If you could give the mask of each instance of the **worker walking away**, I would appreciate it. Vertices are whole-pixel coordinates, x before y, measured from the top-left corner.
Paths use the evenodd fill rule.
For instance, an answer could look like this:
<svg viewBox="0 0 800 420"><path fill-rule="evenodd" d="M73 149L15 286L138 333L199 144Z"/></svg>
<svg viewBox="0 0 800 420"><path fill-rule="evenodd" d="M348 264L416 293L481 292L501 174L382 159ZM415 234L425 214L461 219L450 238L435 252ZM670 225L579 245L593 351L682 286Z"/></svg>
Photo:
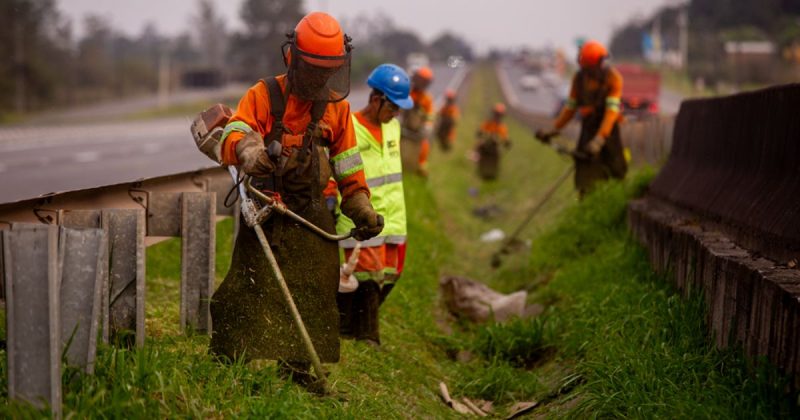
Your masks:
<svg viewBox="0 0 800 420"><path fill-rule="evenodd" d="M436 131L436 135L442 150L446 152L452 149L455 140L456 124L460 116L460 112L456 103L456 95L455 91L448 89L445 93L445 102L438 113Z"/></svg>
<svg viewBox="0 0 800 420"><path fill-rule="evenodd" d="M478 172L480 177L485 180L495 180L499 174L501 153L501 147L506 149L510 148L511 143L508 137L508 131L507 127L503 122L506 110L505 104L497 103L492 108L490 118L482 123L477 133L477 141L476 150L478 158Z"/></svg>
<svg viewBox="0 0 800 420"><path fill-rule="evenodd" d="M432 82L434 77L433 72L429 67L421 67L414 71L411 80L411 97L414 102L413 108L402 112L402 133L401 148L403 168L406 173L416 173L424 177L428 176L428 157L430 149L430 137L432 132L434 119L433 98L427 90Z"/></svg>
<svg viewBox="0 0 800 420"><path fill-rule="evenodd" d="M334 218L324 207L322 189L332 175L343 198L341 209L360 229L356 239L365 240L380 233L383 219L372 208L346 96L349 92L350 41L334 18L325 13L313 12L302 18L281 49L288 73L259 81L245 93L223 132L221 150L223 163L239 166L241 171L253 177L253 185L275 199L283 201L289 209L327 232L334 232ZM284 373L293 372L294 380L309 378L309 358L254 231L241 223L233 252L231 267L224 281L212 297L211 308L213 327L210 350L224 360L276 359ZM336 305L339 271L337 246L280 214L272 214L262 225L321 362L336 362L339 358L338 313Z"/></svg>
<svg viewBox="0 0 800 420"><path fill-rule="evenodd" d="M340 241L339 246L344 249L345 261L351 260L356 252L355 266L350 268L343 276L346 281L351 273L355 278L356 289L340 286L340 292L337 296L340 314L340 331L343 336L365 341L376 346L380 344L378 310L401 275L405 255L406 237L406 215L403 184L403 170L400 150L401 127L397 117L401 110L411 110L414 104L409 95L410 85L409 77L403 69L393 64L382 64L373 70L367 80L368 87L372 88L367 105L352 116L358 147L364 163L364 171L371 193L371 201L374 209L384 217L384 228L380 235L360 243L354 239ZM345 215L337 215L336 232L349 232L354 226L353 221ZM328 189L326 193L335 192Z"/></svg>
<svg viewBox="0 0 800 420"><path fill-rule="evenodd" d="M576 159L575 185L581 197L590 191L597 182L611 178L623 179L627 171L627 165L624 155L619 126L621 121L620 104L623 81L619 72L607 63L608 53L605 47L597 41L588 41L581 46L578 58L580 69L573 77L569 97L551 129L537 131L537 137L546 141L558 134L577 112L582 118L581 128L577 149L590 157L589 159Z"/></svg>

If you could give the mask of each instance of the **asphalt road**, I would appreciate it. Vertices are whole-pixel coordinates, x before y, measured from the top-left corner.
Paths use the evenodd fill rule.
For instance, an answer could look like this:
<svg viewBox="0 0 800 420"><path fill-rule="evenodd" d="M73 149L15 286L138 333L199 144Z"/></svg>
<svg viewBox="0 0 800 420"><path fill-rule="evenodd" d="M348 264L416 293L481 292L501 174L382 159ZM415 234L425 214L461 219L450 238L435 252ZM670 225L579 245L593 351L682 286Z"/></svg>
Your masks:
<svg viewBox="0 0 800 420"><path fill-rule="evenodd" d="M522 67L510 62L505 62L500 66L517 97L520 106L530 112L547 115L554 115L558 110L563 99L568 95L569 85L569 80L562 80L554 86L543 86L535 90L524 90L519 82L526 72ZM679 94L662 87L659 100L660 110L662 114L672 115L677 114L681 102L684 98Z"/></svg>
<svg viewBox="0 0 800 420"><path fill-rule="evenodd" d="M78 123L57 125L47 124L16 126L0 126L0 203L7 203L36 197L47 193L78 190L133 181L211 167L215 164L197 150L189 133L191 116L174 118L110 123ZM66 111L61 115L77 115L82 120L94 110L104 118L111 118L117 112L130 113L140 107L152 107L152 100L143 99L117 104ZM464 69L452 69L442 66L432 66L436 77L430 91L439 99L447 86ZM367 102L368 88L353 88L350 97L353 111L360 109ZM193 94L192 100L201 99Z"/></svg>

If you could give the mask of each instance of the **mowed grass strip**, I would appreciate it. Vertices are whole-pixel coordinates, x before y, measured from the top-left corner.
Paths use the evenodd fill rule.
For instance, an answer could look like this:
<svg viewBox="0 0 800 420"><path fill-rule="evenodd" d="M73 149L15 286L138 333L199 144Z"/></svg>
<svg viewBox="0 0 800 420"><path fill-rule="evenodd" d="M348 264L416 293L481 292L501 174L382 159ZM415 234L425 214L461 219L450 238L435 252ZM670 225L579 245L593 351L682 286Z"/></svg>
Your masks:
<svg viewBox="0 0 800 420"><path fill-rule="evenodd" d="M509 232L553 180L570 164L532 140L529 130L512 120L508 124L514 146L504 157L499 181L481 184L472 165L464 156L473 147L475 126L460 126L457 151L450 156L434 155L435 163L448 169L432 173L431 181L441 213L451 221L445 224L447 236L453 239L454 251L443 270L475 278L500 291L530 290L529 301L545 305L545 313L534 321L516 321L504 326L464 327L442 341L449 350L468 349L483 356L477 360L490 373L501 377L503 369L512 368L508 377L530 375L539 380L530 384L529 394L546 403L536 411L553 417L718 418L798 417L798 395L787 391L789 382L765 362L751 363L736 349L721 351L714 348L707 334L705 304L696 292L683 299L662 275L653 274L644 249L630 238L625 222L626 201L641 194L654 175L648 168L634 170L625 182L608 182L580 203L575 198L571 185L565 185L543 209L522 237L534 239L532 250L505 258L502 270L488 270L488 257L500 245L483 243L477 238L494 226ZM467 101L465 121L477 121L500 96L489 68L484 68L472 74L476 85ZM459 388L471 396L497 396L491 380L462 376ZM505 213L493 220L481 220L472 215L473 207L490 203L499 205Z"/></svg>

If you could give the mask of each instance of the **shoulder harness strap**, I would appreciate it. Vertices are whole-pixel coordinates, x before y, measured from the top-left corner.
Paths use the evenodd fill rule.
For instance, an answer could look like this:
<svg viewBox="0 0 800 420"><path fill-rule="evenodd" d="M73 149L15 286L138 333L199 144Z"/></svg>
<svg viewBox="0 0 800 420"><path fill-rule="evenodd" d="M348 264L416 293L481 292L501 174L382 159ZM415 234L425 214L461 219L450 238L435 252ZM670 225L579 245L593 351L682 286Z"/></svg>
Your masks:
<svg viewBox="0 0 800 420"><path fill-rule="evenodd" d="M283 118L285 111L285 97L276 78L275 77L271 77L265 80L263 79L260 81L267 86L270 103L270 113L273 118L273 125L272 129L265 140L267 143L277 139L280 143L280 137L283 132Z"/></svg>

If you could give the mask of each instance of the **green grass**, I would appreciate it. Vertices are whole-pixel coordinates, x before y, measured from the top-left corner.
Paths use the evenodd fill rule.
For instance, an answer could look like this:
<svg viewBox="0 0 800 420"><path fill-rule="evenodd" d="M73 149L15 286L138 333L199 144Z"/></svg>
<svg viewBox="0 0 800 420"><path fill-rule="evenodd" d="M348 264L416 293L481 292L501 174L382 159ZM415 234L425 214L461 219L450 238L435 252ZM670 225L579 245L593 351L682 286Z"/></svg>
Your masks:
<svg viewBox="0 0 800 420"><path fill-rule="evenodd" d="M532 270L552 272L551 280L534 290L535 298L558 302L552 315L561 322L562 334L552 344L559 348L559 359L572 366L585 384L565 399L577 398L578 403L565 412L554 412L567 416L605 416L647 418L761 418L798 416L796 395L784 394L784 386L789 383L765 363L755 366L747 361L737 349L718 351L709 340L705 323L705 305L700 295L692 293L686 298L677 295L663 276L654 274L649 267L645 251L630 239L624 224L626 198L637 195L652 175L645 171L626 183L607 184L578 205L567 210L555 228L536 241L531 258Z"/></svg>
<svg viewBox="0 0 800 420"><path fill-rule="evenodd" d="M623 183L608 183L579 203L571 187L563 186L522 236L533 241L532 248L508 256L502 269L491 271L488 262L499 243L480 243L479 235L496 226L509 233L543 192L570 164L533 140L528 129L512 120L508 122L514 149L504 156L500 180L489 184L478 181L473 164L464 157L473 144L475 129L499 95L489 68L477 68L472 77L473 89L465 99L456 148L449 156L434 150L430 180L408 177L405 184L409 223L409 251L404 275L381 310L382 347L378 350L358 342L343 341L341 363L328 366L334 394L319 398L278 377L274 362L257 361L246 365L220 365L207 354L208 337L184 334L179 330L180 240L168 240L147 249L147 343L142 350L127 350L104 346L99 351L95 376L84 376L73 370L64 371L64 417L163 418L185 417L356 418L459 418L438 399L438 382L446 382L452 395L493 400L501 413L513 402L536 400L543 403L534 412L552 417L721 418L797 417L796 396L783 393L784 380L765 364L751 365L736 351L717 351L706 338L704 303L694 295L685 300L675 294L664 278L651 272L644 250L629 239L624 220L625 201L640 193L653 171L640 171ZM536 319L514 320L506 324L470 325L450 320L438 303L438 279L441 274L466 275L505 292L528 288L530 301L547 307ZM231 248L231 221L218 223L217 250L218 282L227 270ZM26 405L8 402L5 382L0 382L0 416L18 418L42 416ZM490 221L473 217L472 207L494 203L501 206L504 214ZM0 375L5 376L5 360L2 356Z"/></svg>
<svg viewBox="0 0 800 420"><path fill-rule="evenodd" d="M437 156L436 164L447 168L431 179L440 212L452 221L446 224L448 236L454 239L455 251L442 269L446 272L471 276L503 291L530 290L529 299L548 308L536 322L515 321L504 327L488 326L458 331L448 344L452 353L457 348L469 348L484 355L484 364L493 379L523 374L538 375L538 382L529 385L535 399L550 402L536 410L554 417L719 418L757 418L798 416L797 395L784 392L787 381L766 364L750 364L737 349L717 351L707 337L704 302L695 293L684 299L677 295L664 276L652 273L645 250L630 239L625 223L625 206L629 198L639 195L654 174L650 168L636 169L625 183L608 183L578 204L567 186L562 188L523 236L534 239L532 250L507 257L503 269L493 273L487 266L488 257L500 245L481 243L477 236L495 226L509 233L540 193L568 165L548 150L530 141L529 131L510 120L509 129L516 148L504 157L501 183L481 184L473 173L474 169L462 156L472 144L471 134L476 127L460 127L459 148L451 157ZM474 121L498 96L494 81L484 73L474 75L482 90L475 90L468 99L466 120ZM504 216L487 222L471 216L472 206L495 202L507 209ZM463 376L461 389L468 393L480 391L503 392L494 387L501 381L484 379L484 386L475 387L476 377ZM530 365L529 359L538 359L532 370L508 370L509 366ZM470 198L465 191L471 186L480 189L477 198Z"/></svg>

